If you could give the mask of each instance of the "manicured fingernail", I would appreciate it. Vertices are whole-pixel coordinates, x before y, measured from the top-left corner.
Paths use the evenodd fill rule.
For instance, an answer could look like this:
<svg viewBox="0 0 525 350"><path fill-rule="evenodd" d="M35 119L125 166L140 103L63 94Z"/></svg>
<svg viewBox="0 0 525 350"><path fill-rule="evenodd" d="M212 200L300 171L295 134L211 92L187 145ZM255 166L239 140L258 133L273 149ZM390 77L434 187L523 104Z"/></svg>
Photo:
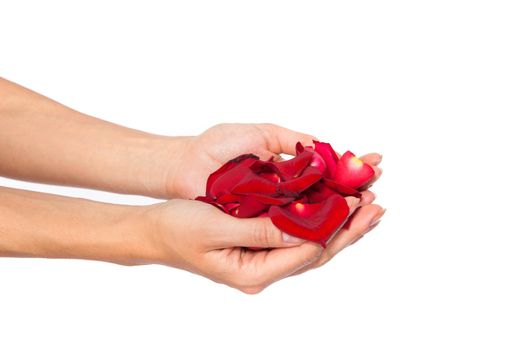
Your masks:
<svg viewBox="0 0 525 350"><path fill-rule="evenodd" d="M378 221L374 224L368 227L368 228L363 234L363 235L366 234L372 230L380 224L381 220Z"/></svg>
<svg viewBox="0 0 525 350"><path fill-rule="evenodd" d="M354 197L350 197L347 202L347 203L351 209L356 207L359 204L360 200L359 198Z"/></svg>
<svg viewBox="0 0 525 350"><path fill-rule="evenodd" d="M288 234L283 232L282 234L282 238L285 243L294 244L300 243L304 242L304 240L294 236L288 235Z"/></svg>
<svg viewBox="0 0 525 350"><path fill-rule="evenodd" d="M382 209L371 221L369 226L373 226L377 224L379 222L386 211L386 209Z"/></svg>

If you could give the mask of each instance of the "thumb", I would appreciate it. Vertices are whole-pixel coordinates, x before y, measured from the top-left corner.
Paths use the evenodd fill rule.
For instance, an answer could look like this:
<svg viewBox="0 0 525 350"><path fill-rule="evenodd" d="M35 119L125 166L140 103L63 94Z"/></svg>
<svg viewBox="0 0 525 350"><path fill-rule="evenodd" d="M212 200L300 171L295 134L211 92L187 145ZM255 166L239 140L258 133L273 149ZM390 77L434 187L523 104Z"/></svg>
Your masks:
<svg viewBox="0 0 525 350"><path fill-rule="evenodd" d="M233 246L265 248L291 247L299 245L305 242L305 240L292 236L282 231L275 226L269 218L248 218L246 219L236 219L228 233L224 243L230 247Z"/></svg>

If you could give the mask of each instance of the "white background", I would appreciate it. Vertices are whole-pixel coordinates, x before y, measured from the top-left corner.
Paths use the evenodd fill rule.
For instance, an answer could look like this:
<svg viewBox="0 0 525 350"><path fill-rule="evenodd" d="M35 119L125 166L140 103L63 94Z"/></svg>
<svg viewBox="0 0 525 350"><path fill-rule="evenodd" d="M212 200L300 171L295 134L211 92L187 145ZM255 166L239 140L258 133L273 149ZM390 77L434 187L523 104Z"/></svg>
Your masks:
<svg viewBox="0 0 525 350"><path fill-rule="evenodd" d="M84 1L1 1L0 6L0 75L38 91L76 109L124 125L156 133L179 135L198 133L219 122L272 122L313 134L342 151L349 149L360 154L375 150L384 154L384 177L375 187L377 202L389 209L380 227L319 270L275 284L259 295L249 296L185 272L160 266L126 267L99 262L28 259L0 259L0 349L201 349L218 348L241 349L425 349L462 348L523 349L525 345L525 253L523 164L525 103L525 14L522 1L178 1ZM0 179L0 184L120 203L151 204L151 199L75 189L36 185Z"/></svg>

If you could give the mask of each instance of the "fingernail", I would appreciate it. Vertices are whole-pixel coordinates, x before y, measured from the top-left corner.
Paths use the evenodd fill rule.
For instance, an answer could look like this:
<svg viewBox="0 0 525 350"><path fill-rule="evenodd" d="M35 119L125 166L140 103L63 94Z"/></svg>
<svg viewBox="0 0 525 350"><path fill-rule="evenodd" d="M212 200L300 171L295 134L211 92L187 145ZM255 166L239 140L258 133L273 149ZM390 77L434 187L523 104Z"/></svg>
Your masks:
<svg viewBox="0 0 525 350"><path fill-rule="evenodd" d="M360 202L360 198L352 197L348 199L348 204L351 209L356 207L359 203Z"/></svg>
<svg viewBox="0 0 525 350"><path fill-rule="evenodd" d="M378 220L376 223L370 226L369 227L363 234L363 235L366 234L372 230L380 224L381 220Z"/></svg>
<svg viewBox="0 0 525 350"><path fill-rule="evenodd" d="M382 209L371 221L369 226L373 226L377 224L379 222L386 211L386 209Z"/></svg>
<svg viewBox="0 0 525 350"><path fill-rule="evenodd" d="M282 234L282 238L285 243L295 244L304 242L304 240L300 238L294 236L288 235L289 234L283 232Z"/></svg>

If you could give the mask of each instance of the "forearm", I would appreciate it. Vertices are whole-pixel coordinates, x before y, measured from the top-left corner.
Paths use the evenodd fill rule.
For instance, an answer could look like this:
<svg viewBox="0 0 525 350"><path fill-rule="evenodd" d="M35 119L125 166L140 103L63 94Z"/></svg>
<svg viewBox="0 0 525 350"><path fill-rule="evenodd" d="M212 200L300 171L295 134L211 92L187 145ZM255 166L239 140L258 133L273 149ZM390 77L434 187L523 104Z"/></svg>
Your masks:
<svg viewBox="0 0 525 350"><path fill-rule="evenodd" d="M167 198L175 195L166 189L168 164L177 162L185 147L187 139L154 135L120 126L83 114L6 80L0 78L0 175L30 181L94 188L115 192L146 195L162 198Z"/></svg>
<svg viewBox="0 0 525 350"><path fill-rule="evenodd" d="M155 261L156 251L146 218L149 207L137 207L107 204L92 201L0 187L0 256L22 257L68 258L99 260L129 265Z"/></svg>

